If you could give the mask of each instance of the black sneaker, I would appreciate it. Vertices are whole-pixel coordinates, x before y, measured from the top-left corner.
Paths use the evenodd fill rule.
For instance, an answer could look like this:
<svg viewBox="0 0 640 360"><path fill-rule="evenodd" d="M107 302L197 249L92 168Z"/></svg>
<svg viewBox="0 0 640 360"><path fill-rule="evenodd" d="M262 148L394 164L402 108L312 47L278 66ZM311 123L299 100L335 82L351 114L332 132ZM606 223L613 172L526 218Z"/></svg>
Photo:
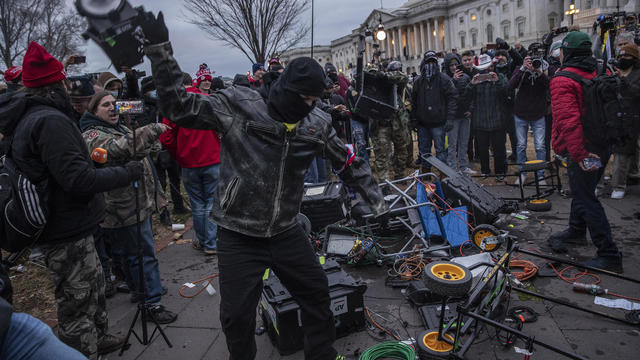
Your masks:
<svg viewBox="0 0 640 360"><path fill-rule="evenodd" d="M122 336L117 336L110 334L105 334L102 339L97 345L98 349L98 354L101 355L113 352L119 349L123 346L125 338Z"/></svg>
<svg viewBox="0 0 640 360"><path fill-rule="evenodd" d="M160 221L163 225L167 226L171 226L172 224L172 220L169 212L167 208L165 208L160 214Z"/></svg>
<svg viewBox="0 0 640 360"><path fill-rule="evenodd" d="M604 270L610 271L618 273L623 273L622 261L621 261L620 257L602 257L598 256L590 260L584 261L580 263L582 265Z"/></svg>
<svg viewBox="0 0 640 360"><path fill-rule="evenodd" d="M565 244L584 245L586 242L586 234L584 233L580 234L568 229L561 232L552 234L548 240L548 244L554 252L563 253L568 251Z"/></svg>
<svg viewBox="0 0 640 360"><path fill-rule="evenodd" d="M159 324L167 324L175 322L177 319L177 314L165 309L163 305L157 305L149 308L150 313L155 319Z"/></svg>
<svg viewBox="0 0 640 360"><path fill-rule="evenodd" d="M117 292L115 287L113 283L110 279L105 279L105 296L106 298L110 298L114 296L116 293Z"/></svg>

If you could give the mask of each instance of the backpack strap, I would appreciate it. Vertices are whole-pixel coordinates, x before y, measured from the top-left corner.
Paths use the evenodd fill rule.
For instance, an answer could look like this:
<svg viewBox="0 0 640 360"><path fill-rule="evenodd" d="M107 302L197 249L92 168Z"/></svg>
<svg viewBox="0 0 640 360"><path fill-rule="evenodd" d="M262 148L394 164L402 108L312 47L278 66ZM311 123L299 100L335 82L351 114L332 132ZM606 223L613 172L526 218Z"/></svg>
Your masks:
<svg viewBox="0 0 640 360"><path fill-rule="evenodd" d="M558 77L560 76L569 78L579 83L583 86L589 85L593 82L591 80L587 79L582 76L575 73L569 71L563 70L564 71L559 71L555 73L554 77Z"/></svg>

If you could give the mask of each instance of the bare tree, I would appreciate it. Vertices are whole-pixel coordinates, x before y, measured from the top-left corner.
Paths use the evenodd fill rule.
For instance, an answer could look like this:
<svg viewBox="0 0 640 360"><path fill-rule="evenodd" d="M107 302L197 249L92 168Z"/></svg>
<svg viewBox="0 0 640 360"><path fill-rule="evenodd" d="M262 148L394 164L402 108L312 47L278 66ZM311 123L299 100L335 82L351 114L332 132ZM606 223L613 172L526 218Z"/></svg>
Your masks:
<svg viewBox="0 0 640 360"><path fill-rule="evenodd" d="M307 34L310 27L301 21L301 16L308 7L311 0L185 0L185 7L193 16L187 20L206 32L210 38L221 41L227 45L239 49L252 62L265 62L266 56L272 54L277 50L286 50L299 43Z"/></svg>
<svg viewBox="0 0 640 360"><path fill-rule="evenodd" d="M85 26L84 20L67 7L64 0L0 0L0 55L5 66L8 67L21 62L30 41L37 41L55 57L61 60L70 55L78 52L82 43L81 33Z"/></svg>

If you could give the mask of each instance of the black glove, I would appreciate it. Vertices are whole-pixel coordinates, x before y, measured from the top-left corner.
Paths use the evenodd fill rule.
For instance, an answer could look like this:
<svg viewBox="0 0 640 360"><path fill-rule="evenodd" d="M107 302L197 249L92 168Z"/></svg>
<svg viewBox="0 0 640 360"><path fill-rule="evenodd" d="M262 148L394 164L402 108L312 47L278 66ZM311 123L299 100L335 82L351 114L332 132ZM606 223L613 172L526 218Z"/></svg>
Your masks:
<svg viewBox="0 0 640 360"><path fill-rule="evenodd" d="M124 167L125 167L128 173L129 179L129 181L135 181L140 180L143 176L144 168L141 162L139 161L131 161L127 163L126 163Z"/></svg>
<svg viewBox="0 0 640 360"><path fill-rule="evenodd" d="M445 132L448 132L452 130L454 126L454 125L452 120L448 120L445 124L444 128Z"/></svg>
<svg viewBox="0 0 640 360"><path fill-rule="evenodd" d="M387 212L380 215L375 218L376 221L380 226L382 230L387 230L389 229L389 225L390 215L388 211Z"/></svg>
<svg viewBox="0 0 640 360"><path fill-rule="evenodd" d="M507 50L510 48L507 42L501 38L496 38L496 42L498 49Z"/></svg>
<svg viewBox="0 0 640 360"><path fill-rule="evenodd" d="M165 24L164 17L162 11L160 11L155 19L151 18L143 22L142 27L143 32L147 43L144 45L151 45L158 44L169 41L168 29Z"/></svg>

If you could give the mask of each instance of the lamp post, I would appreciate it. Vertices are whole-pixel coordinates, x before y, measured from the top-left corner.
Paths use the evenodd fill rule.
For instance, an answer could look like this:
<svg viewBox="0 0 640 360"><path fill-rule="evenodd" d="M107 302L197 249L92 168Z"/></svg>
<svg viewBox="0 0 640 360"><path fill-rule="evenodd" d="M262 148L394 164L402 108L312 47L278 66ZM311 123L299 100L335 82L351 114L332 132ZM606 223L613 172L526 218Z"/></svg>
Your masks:
<svg viewBox="0 0 640 360"><path fill-rule="evenodd" d="M574 21L574 14L580 13L579 12L580 10L576 8L575 7L575 3L574 5L573 3L569 5L569 10L565 11L565 15L570 16L570 25L573 25Z"/></svg>
<svg viewBox="0 0 640 360"><path fill-rule="evenodd" d="M311 46L310 57L313 58L314 56L314 0L312 0L311 3Z"/></svg>

